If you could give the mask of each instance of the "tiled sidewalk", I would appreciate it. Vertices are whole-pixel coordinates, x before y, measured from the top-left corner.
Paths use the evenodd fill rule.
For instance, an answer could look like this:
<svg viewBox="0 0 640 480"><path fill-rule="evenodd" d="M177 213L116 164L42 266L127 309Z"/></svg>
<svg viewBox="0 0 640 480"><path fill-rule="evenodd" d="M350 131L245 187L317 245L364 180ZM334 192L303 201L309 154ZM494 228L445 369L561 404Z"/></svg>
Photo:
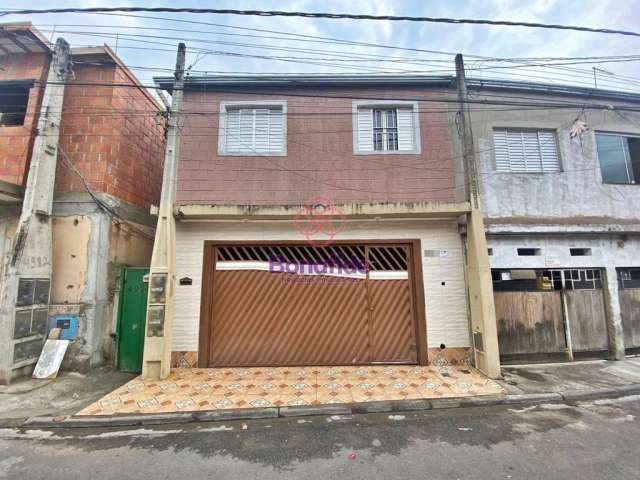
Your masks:
<svg viewBox="0 0 640 480"><path fill-rule="evenodd" d="M461 366L436 367L406 366L364 366L360 367L318 367L175 369L167 379L160 381L143 381L139 376L83 410L77 415L107 415L137 413L151 413L279 406L315 405L371 401L455 397L498 394L505 393L500 386L471 367Z"/></svg>

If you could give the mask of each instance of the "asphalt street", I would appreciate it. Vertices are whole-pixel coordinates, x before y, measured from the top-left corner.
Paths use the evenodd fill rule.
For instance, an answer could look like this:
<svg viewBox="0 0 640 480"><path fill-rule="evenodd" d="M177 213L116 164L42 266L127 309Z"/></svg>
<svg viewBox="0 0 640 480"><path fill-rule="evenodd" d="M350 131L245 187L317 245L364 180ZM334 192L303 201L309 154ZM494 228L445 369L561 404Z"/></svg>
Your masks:
<svg viewBox="0 0 640 480"><path fill-rule="evenodd" d="M414 413L295 418L240 422L210 423L122 429L0 430L0 478L41 479L202 479L277 479L297 478L384 479L389 478L442 479L636 479L640 477L640 396L611 400L600 400L572 406L557 404L510 408L505 406L443 410Z"/></svg>

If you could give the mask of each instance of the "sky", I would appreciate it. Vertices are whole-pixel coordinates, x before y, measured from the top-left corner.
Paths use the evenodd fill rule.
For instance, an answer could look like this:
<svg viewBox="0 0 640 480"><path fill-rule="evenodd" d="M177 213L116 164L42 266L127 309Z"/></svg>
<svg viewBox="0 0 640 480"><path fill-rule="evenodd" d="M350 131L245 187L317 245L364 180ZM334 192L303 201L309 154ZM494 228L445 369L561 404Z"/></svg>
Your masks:
<svg viewBox="0 0 640 480"><path fill-rule="evenodd" d="M501 26L440 24L406 22L233 16L229 15L139 13L126 16L87 14L43 14L27 16L5 16L0 21L31 21L51 40L63 36L73 47L109 44L143 83L151 83L154 76L169 75L175 64L175 49L181 40L188 45L187 63L192 75L245 72L267 74L319 73L406 74L450 74L453 70L453 53L464 53L469 76L558 83L594 87L592 64L566 65L559 67L514 68L515 63L495 63L482 58L565 57L640 55L640 37ZM529 1L503 0L468 1L388 0L334 0L312 1L307 0L159 1L90 0L76 1L49 1L22 1L15 8L37 8L117 6L176 6L371 14L472 18L566 24L640 31L640 0L539 0ZM640 91L640 60L598 64L597 79L599 87ZM315 38L295 37L286 34L305 35L381 45L394 48L338 44ZM279 33L258 32L244 28L268 30ZM179 22L174 20L209 23L205 24Z"/></svg>

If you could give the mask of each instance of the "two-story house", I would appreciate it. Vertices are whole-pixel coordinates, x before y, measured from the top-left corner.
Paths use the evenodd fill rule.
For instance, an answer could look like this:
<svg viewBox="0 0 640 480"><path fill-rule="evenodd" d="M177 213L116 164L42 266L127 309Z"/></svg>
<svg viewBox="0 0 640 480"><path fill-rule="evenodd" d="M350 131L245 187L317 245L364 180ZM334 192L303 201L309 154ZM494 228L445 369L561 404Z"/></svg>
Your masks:
<svg viewBox="0 0 640 480"><path fill-rule="evenodd" d="M451 134L455 129L446 98L452 78L424 77L319 77L315 76L255 77L187 77L179 126L180 143L177 180L175 259L175 317L163 321L172 328L162 334L171 346L173 367L255 366L468 363L473 361L467 290L465 244L460 228L471 205L466 201L461 155L454 155ZM158 84L171 93L175 79L158 78ZM476 349L482 350L477 334Z"/></svg>
<svg viewBox="0 0 640 480"><path fill-rule="evenodd" d="M469 87L476 102L490 101L492 105L475 104L471 106L479 177L493 278L501 358L505 361L558 358L563 359L599 356L620 358L640 347L639 281L640 219L640 95L573 87L494 81L470 81Z"/></svg>
<svg viewBox="0 0 640 480"><path fill-rule="evenodd" d="M20 246L16 241L16 230L20 216L40 117L53 112L60 116L59 135L44 142L51 152L57 144L57 156L47 155L48 161L57 160L51 222L52 257L20 258L24 262L52 265L52 278L21 278L17 295L9 299L13 311L2 311L0 317L0 382L6 382L21 374L29 373L37 360L53 315L70 315L78 319L77 334L66 355L66 368L85 370L113 357L118 348L117 331L118 277L123 266L149 266L155 222L148 209L159 201L164 145L164 118L159 115L163 108L111 49L106 46L70 49L72 74L64 85L56 85L55 96L64 95L62 107L53 108L43 104L52 57L52 46L40 32L28 23L0 24L0 223L1 287L6 286L8 267ZM142 355L142 338L139 334L138 357Z"/></svg>

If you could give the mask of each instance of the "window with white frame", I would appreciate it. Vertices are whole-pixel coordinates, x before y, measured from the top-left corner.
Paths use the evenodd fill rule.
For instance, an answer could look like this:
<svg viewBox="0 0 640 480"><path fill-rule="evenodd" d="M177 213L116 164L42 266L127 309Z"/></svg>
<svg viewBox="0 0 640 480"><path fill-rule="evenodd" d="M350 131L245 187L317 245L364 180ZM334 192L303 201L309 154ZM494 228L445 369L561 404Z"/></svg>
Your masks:
<svg viewBox="0 0 640 480"><path fill-rule="evenodd" d="M252 103L223 103L221 105L219 141L219 153L229 155L286 155L286 102Z"/></svg>
<svg viewBox="0 0 640 480"><path fill-rule="evenodd" d="M397 102L386 104L371 104L360 102L354 102L354 152L363 154L370 153L420 153L417 105L413 102Z"/></svg>
<svg viewBox="0 0 640 480"><path fill-rule="evenodd" d="M496 170L500 172L523 173L538 173L557 172L561 171L556 135L554 130L531 129L497 128L493 131L496 166Z"/></svg>

